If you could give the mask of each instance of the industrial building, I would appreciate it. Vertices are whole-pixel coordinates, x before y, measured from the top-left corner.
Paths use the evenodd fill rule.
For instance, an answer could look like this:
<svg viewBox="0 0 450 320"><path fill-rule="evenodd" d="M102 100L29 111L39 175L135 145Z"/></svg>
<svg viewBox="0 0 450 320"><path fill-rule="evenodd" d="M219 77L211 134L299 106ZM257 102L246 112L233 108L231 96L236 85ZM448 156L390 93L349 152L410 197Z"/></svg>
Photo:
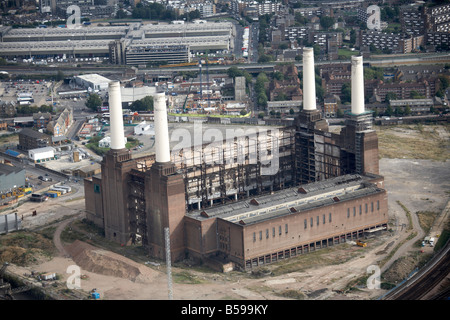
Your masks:
<svg viewBox="0 0 450 320"><path fill-rule="evenodd" d="M52 147L42 147L44 148L40 148L28 150L28 155L30 159L36 163L44 162L47 161L55 159L55 149Z"/></svg>
<svg viewBox="0 0 450 320"><path fill-rule="evenodd" d="M74 77L75 83L80 86L86 89L90 89L95 91L106 90L107 90L110 79L107 78L98 74L87 74L85 75L78 75Z"/></svg>
<svg viewBox="0 0 450 320"><path fill-rule="evenodd" d="M0 194L3 194L12 190L20 187L25 185L25 169L2 163L0 163Z"/></svg>
<svg viewBox="0 0 450 320"><path fill-rule="evenodd" d="M21 58L28 59L34 57L47 57L64 56L68 59L78 60L88 57L100 57L109 58L111 63L133 65L164 61L171 63L186 62L190 61L190 53L221 50L231 50L234 46L234 39L236 32L231 22L204 23L166 24L156 25L136 22L126 26L84 26L80 28L44 28L14 29L10 27L0 27L0 56L7 58Z"/></svg>
<svg viewBox="0 0 450 320"><path fill-rule="evenodd" d="M111 124L111 150L103 157L101 174L85 180L85 200L88 219L104 229L106 238L124 245L142 243L151 257L165 259L166 253L164 229L169 227L171 259L175 261L187 258L233 264L238 268L247 269L332 245L385 229L388 221L387 197L383 177L379 175L377 134L372 128L372 114L365 111L363 67L362 57L352 57L352 106L344 127L339 134L329 132L327 123L316 106L313 48L305 48L303 54L303 108L292 127L242 130L231 137L206 144L191 143L169 149L166 98L164 92L154 95L155 154L134 157L123 143L123 123L119 82L112 81L109 85Z"/></svg>

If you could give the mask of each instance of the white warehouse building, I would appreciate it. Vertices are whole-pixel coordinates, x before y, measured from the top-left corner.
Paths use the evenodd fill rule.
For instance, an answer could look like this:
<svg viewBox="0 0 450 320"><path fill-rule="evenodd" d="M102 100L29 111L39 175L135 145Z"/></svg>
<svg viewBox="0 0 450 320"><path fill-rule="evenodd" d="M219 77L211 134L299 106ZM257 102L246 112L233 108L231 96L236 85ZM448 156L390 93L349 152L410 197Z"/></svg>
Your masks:
<svg viewBox="0 0 450 320"><path fill-rule="evenodd" d="M146 123L146 121L143 121L134 127L134 135L155 135L154 124L152 123Z"/></svg>
<svg viewBox="0 0 450 320"><path fill-rule="evenodd" d="M42 162L52 160L55 158L55 149L52 147L43 147L45 148L29 149L28 154L29 158L35 162Z"/></svg>
<svg viewBox="0 0 450 320"><path fill-rule="evenodd" d="M110 148L111 144L111 138L112 137L108 136L104 138L99 141L99 147L104 148ZM128 143L127 142L127 138L125 136L124 138L124 144Z"/></svg>
<svg viewBox="0 0 450 320"><path fill-rule="evenodd" d="M88 74L86 75L79 75L74 77L75 83L87 89L91 89L95 91L103 90L107 90L108 88L108 84L111 80L98 74Z"/></svg>

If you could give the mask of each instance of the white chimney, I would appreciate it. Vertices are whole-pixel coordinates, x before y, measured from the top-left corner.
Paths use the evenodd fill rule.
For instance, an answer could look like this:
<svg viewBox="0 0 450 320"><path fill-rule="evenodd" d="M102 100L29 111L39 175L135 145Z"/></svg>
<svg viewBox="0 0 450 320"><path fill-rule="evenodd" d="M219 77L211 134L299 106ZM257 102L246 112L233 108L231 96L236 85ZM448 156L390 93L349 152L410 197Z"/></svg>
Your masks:
<svg viewBox="0 0 450 320"><path fill-rule="evenodd" d="M111 149L118 150L125 148L124 137L123 115L122 106L121 94L120 81L112 81L108 83L109 91L109 101L110 117L111 139Z"/></svg>
<svg viewBox="0 0 450 320"><path fill-rule="evenodd" d="M314 53L313 48L304 48L303 51L303 110L316 110L316 99L315 80L314 57Z"/></svg>
<svg viewBox="0 0 450 320"><path fill-rule="evenodd" d="M357 115L361 114L365 112L364 97L364 80L363 61L362 56L352 56L351 59L351 113Z"/></svg>
<svg viewBox="0 0 450 320"><path fill-rule="evenodd" d="M164 92L158 93L154 96L154 117L155 139L155 144L156 162L161 163L170 162L169 136L168 130L168 126L166 104L165 93Z"/></svg>

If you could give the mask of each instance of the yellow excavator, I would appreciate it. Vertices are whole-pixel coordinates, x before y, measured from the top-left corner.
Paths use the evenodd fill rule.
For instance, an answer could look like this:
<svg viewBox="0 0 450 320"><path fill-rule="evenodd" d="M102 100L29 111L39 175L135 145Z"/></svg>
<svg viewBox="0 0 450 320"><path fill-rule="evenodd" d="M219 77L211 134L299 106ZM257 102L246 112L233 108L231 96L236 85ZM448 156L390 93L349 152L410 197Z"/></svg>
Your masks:
<svg viewBox="0 0 450 320"><path fill-rule="evenodd" d="M358 241L356 242L357 246L364 247L368 246L367 245L367 243L360 240L356 240Z"/></svg>

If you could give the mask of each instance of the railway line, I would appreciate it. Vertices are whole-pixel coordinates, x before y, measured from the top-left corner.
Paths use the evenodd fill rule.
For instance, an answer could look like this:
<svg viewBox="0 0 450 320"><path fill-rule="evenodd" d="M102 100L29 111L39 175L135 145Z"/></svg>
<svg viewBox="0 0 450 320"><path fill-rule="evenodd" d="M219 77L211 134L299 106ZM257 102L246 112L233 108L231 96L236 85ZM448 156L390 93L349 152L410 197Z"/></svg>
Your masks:
<svg viewBox="0 0 450 320"><path fill-rule="evenodd" d="M446 246L437 254L420 270L416 274L384 296L381 300L446 300L450 299L450 289L449 285L450 279L450 241L447 242Z"/></svg>

